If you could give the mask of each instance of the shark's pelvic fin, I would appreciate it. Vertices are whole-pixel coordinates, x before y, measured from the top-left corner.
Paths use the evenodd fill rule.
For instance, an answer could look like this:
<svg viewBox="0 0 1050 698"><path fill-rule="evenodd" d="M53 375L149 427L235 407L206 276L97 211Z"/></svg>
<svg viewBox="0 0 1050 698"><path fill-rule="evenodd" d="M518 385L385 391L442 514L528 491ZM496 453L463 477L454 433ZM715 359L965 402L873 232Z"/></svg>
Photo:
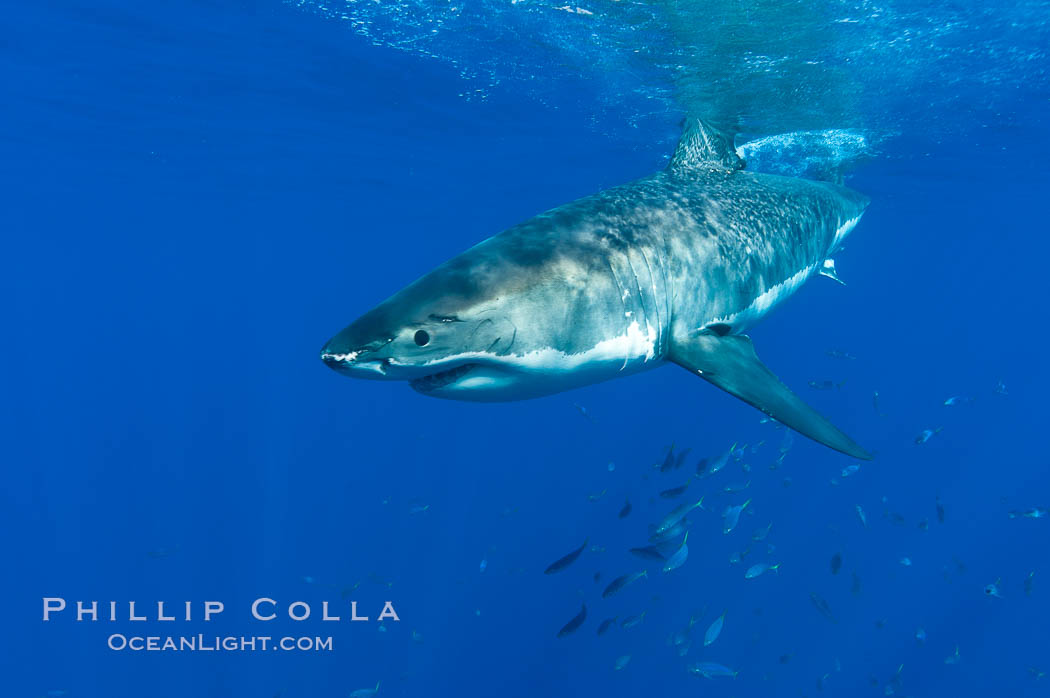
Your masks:
<svg viewBox="0 0 1050 698"><path fill-rule="evenodd" d="M829 258L825 259L819 271L820 275L830 278L842 285L846 285L846 283L838 276L835 265L834 259Z"/></svg>
<svg viewBox="0 0 1050 698"><path fill-rule="evenodd" d="M785 425L818 442L855 458L870 460L872 456L793 393L759 360L748 337L740 335L720 335L710 331L703 331L697 336L672 346L669 358L674 362L760 410Z"/></svg>
<svg viewBox="0 0 1050 698"><path fill-rule="evenodd" d="M683 132L667 170L680 175L686 175L694 171L708 171L715 169L737 170L745 168L745 162L740 158L735 149L733 134L721 131L702 119L695 117L687 117L683 126Z"/></svg>

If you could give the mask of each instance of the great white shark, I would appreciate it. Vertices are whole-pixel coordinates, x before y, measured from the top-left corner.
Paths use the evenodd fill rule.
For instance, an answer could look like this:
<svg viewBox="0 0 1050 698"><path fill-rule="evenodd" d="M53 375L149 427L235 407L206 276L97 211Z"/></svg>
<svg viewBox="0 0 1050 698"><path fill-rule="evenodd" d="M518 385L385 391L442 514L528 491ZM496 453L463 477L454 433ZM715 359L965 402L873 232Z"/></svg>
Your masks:
<svg viewBox="0 0 1050 698"><path fill-rule="evenodd" d="M816 273L834 274L832 257L859 221L869 202L868 197L837 184L746 171L729 135L696 118L690 118L666 170L560 206L491 237L441 265L370 310L327 342L320 356L329 367L347 376L407 382L418 392L435 397L476 401L510 401L538 397L674 363L754 406L776 420L829 447L859 459L871 456L792 392L758 359L746 332Z"/></svg>

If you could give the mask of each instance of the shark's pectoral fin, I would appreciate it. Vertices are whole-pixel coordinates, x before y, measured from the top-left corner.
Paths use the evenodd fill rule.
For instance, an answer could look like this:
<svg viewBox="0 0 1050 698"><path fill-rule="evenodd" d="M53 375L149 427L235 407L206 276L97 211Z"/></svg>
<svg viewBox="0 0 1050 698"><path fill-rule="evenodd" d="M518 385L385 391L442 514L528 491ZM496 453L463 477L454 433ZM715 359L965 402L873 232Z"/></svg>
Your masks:
<svg viewBox="0 0 1050 698"><path fill-rule="evenodd" d="M705 331L695 337L673 345L669 358L675 363L757 408L776 420L810 438L831 448L856 458L871 460L871 455L804 402L781 382L757 357L749 338L741 335L721 335Z"/></svg>

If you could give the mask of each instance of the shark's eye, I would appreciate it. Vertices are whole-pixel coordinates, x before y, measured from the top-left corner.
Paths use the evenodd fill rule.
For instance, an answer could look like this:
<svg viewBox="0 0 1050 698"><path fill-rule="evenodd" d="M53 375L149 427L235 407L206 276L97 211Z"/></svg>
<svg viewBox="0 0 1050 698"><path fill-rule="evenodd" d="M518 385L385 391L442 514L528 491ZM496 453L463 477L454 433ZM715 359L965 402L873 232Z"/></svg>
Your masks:
<svg viewBox="0 0 1050 698"><path fill-rule="evenodd" d="M418 330L414 336L414 340L417 345L421 347L427 345L430 340L430 336L426 331L422 330Z"/></svg>

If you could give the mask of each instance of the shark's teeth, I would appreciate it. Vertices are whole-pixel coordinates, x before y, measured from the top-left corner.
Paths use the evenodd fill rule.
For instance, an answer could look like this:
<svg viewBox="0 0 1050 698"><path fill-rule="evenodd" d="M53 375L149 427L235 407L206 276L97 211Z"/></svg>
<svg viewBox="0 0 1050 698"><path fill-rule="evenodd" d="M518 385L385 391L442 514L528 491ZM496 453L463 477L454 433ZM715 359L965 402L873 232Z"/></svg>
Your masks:
<svg viewBox="0 0 1050 698"><path fill-rule="evenodd" d="M360 352L354 351L356 352L342 353L344 354L336 353L323 353L320 358L324 361L352 362L359 356Z"/></svg>

